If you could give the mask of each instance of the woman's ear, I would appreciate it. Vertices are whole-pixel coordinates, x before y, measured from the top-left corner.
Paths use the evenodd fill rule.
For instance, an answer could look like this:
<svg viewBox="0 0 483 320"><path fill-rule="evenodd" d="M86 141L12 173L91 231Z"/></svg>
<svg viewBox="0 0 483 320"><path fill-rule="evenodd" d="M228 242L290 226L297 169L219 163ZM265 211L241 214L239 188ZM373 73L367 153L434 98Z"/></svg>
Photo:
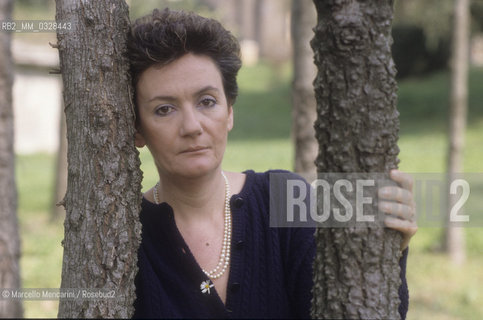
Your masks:
<svg viewBox="0 0 483 320"><path fill-rule="evenodd" d="M141 148L145 146L146 144L145 140L142 134L136 128L135 137L135 145L137 148Z"/></svg>

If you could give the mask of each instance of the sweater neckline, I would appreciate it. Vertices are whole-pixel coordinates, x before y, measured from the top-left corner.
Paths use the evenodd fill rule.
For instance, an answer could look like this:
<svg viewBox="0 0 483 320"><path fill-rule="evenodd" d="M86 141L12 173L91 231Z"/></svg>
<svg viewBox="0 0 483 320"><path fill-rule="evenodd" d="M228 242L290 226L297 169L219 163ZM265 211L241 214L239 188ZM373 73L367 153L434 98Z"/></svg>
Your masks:
<svg viewBox="0 0 483 320"><path fill-rule="evenodd" d="M239 193L235 194L232 194L230 198L230 203L234 199L240 197L244 198L248 197L251 192L253 183L254 183L256 173L252 170L246 170L242 172L246 175L246 178L243 186ZM152 207L167 206L170 208L173 208L166 202L162 202L158 204L156 204L150 201L143 195L142 200L142 205L147 205Z"/></svg>

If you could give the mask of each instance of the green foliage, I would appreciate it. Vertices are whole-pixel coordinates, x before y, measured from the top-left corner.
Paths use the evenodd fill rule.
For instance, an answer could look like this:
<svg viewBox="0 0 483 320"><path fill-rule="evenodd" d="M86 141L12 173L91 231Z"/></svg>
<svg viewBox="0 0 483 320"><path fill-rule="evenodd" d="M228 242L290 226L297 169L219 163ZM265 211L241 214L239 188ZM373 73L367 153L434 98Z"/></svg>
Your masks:
<svg viewBox="0 0 483 320"><path fill-rule="evenodd" d="M479 0L472 0L470 6L470 11L472 19L472 31L475 32L482 32L483 30L483 1Z"/></svg>
<svg viewBox="0 0 483 320"><path fill-rule="evenodd" d="M263 64L257 68L245 68L240 75L240 97L235 106L235 129L231 132L223 166L227 170L241 171L247 169L262 171L273 168L292 169L293 148L289 137L290 127L290 69L286 67L276 74ZM478 319L483 317L482 292L483 275L480 270L483 263L483 235L480 228L465 228L468 259L464 266L457 268L450 264L447 257L437 252L441 235L441 228L421 228L411 243L407 274L411 298L408 319L458 319L465 318ZM17 181L19 192L19 213L22 241L22 252L21 265L23 286L33 288L58 287L60 283L63 229L61 222L49 223L55 158L53 155L37 154L17 157ZM449 75L445 71L425 78L411 78L399 83L399 107L401 114L400 156L401 160L400 168L408 172L441 172L445 169L446 146L446 114L449 83ZM483 69L475 69L471 71L470 92L470 119L466 137L465 170L469 172L483 172L481 140L483 136L483 112L481 102L483 98ZM53 301L32 301L25 303L26 317L55 317L57 313L57 303ZM158 178L152 159L144 148L141 152L144 175L143 190L151 188Z"/></svg>
<svg viewBox="0 0 483 320"><path fill-rule="evenodd" d="M454 0L396 0L394 9L393 32L394 43L392 48L394 58L398 71L398 77L402 78L409 75L419 75L423 73L446 69L449 63L452 39ZM470 23L472 35L483 31L483 0L470 0Z"/></svg>
<svg viewBox="0 0 483 320"><path fill-rule="evenodd" d="M394 25L402 24L420 26L424 31L428 48L433 48L437 47L439 40L451 34L451 21L453 6L453 0L426 0L422 1L418 0L396 0L394 14Z"/></svg>
<svg viewBox="0 0 483 320"><path fill-rule="evenodd" d="M419 74L425 71L427 63L426 58L426 41L423 29L414 25L404 25L395 25L392 29L393 44L392 49L393 58L397 68L398 73L397 74L399 78L414 74Z"/></svg>
<svg viewBox="0 0 483 320"><path fill-rule="evenodd" d="M392 50L393 58L398 72L397 75L399 79L412 75L418 75L448 68L448 63L450 56L450 35L446 34L437 39L437 44L434 46L428 46L428 41L423 28L414 24L400 23L393 26L392 31L393 41Z"/></svg>

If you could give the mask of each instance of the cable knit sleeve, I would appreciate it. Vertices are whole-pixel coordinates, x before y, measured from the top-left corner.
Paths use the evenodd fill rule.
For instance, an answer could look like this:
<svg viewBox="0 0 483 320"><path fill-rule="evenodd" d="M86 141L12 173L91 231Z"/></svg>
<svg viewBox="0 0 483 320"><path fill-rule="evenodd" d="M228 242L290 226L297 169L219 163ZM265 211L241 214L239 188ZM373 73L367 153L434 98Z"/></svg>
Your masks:
<svg viewBox="0 0 483 320"><path fill-rule="evenodd" d="M312 296L313 278L313 271L312 273L315 250L315 243L313 235L315 229L304 228L299 230L293 235L296 240L292 242L292 252L298 256L294 258L291 258L290 269L287 279L288 279L289 292L293 307L293 318L306 319L310 318L310 313Z"/></svg>

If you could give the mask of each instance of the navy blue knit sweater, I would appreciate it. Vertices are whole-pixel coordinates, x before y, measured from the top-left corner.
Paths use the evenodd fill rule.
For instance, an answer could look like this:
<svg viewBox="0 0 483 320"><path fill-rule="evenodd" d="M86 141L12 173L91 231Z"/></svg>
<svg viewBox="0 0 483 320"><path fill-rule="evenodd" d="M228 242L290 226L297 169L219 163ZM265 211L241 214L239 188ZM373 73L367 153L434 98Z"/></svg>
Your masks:
<svg viewBox="0 0 483 320"><path fill-rule="evenodd" d="M310 314L312 279L312 265L315 253L314 228L269 228L269 172L261 173L247 171L245 185L240 193L231 197L232 225L232 242L231 261L225 306L214 289L210 288L210 293L201 291L200 285L207 279L176 227L172 209L167 203L156 205L143 198L141 217L142 226L142 240L138 254L139 271L136 278L136 287L135 318L309 318ZM399 310L401 317L405 318L408 306L408 294L405 276L407 249L400 260L402 284L399 291L401 302Z"/></svg>

